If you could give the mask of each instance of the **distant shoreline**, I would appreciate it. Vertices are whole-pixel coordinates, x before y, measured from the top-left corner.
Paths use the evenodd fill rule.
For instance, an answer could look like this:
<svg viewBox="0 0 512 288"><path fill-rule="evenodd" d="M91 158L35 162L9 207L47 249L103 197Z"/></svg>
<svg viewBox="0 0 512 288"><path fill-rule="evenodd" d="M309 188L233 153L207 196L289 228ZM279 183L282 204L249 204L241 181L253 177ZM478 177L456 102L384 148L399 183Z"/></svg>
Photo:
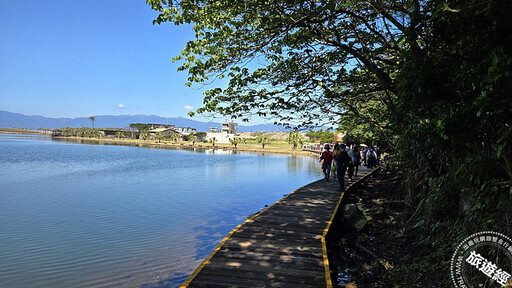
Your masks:
<svg viewBox="0 0 512 288"><path fill-rule="evenodd" d="M22 129L4 128L0 128L0 133L7 134L19 134L38 135L51 135L51 131L50 130L46 131L42 131L28 130Z"/></svg>
<svg viewBox="0 0 512 288"><path fill-rule="evenodd" d="M95 144L129 146L134 146L152 148L160 148L164 149L169 148L174 148L187 150L196 148L203 149L213 149L221 151L229 151L265 153L310 156L317 156L316 152L304 151L299 149L295 150L287 150L266 145L269 148L262 149L264 148L253 146L255 145L238 144L237 148L230 144L221 144L217 143L214 147L211 143L196 142L195 144L185 141L174 142L168 141L163 141L159 142L154 140L126 139L104 138L69 137L53 137L53 139L79 143L90 142Z"/></svg>
<svg viewBox="0 0 512 288"><path fill-rule="evenodd" d="M318 156L315 152L301 150L285 149L278 147L272 147L272 145L266 145L265 149L258 145L242 144L238 144L236 149L232 144L222 144L218 143L214 146L210 143L196 142L195 144L185 141L174 142L168 141L162 141L160 142L153 140L128 139L124 138L119 139L113 138L98 138L76 137L53 137L53 139L78 143L90 142L95 144L106 145L134 146L152 148L160 148L164 149L169 148L173 149L174 148L188 150L196 148L203 149L213 149L223 151L233 151L259 153L283 154L290 155ZM50 136L52 132L37 131L20 129L0 128L0 133L11 134L45 135Z"/></svg>

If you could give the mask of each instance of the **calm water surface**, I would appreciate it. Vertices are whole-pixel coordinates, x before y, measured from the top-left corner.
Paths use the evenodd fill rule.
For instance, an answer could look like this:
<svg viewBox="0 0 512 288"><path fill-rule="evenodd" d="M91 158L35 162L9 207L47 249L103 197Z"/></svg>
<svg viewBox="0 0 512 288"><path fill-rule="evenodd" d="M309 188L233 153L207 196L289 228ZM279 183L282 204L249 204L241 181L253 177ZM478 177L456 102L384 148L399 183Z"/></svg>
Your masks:
<svg viewBox="0 0 512 288"><path fill-rule="evenodd" d="M228 232L252 214L271 204L297 188L320 178L317 161L310 157L251 154L226 152L169 150L119 146L87 145L53 141L46 136L0 135L0 287L177 287L211 251Z"/></svg>

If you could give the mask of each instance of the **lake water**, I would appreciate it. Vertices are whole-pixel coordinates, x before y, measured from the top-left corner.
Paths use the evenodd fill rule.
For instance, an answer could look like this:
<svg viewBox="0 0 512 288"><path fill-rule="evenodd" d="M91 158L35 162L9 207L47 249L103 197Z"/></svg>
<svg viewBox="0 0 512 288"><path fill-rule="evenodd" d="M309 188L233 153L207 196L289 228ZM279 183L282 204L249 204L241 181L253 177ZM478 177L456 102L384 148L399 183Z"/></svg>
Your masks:
<svg viewBox="0 0 512 288"><path fill-rule="evenodd" d="M10 135L0 134L0 287L178 287L226 234L252 214L273 203L294 190L321 177L317 160L311 157L251 154L220 151L193 151L100 145L86 145L52 140L44 136Z"/></svg>

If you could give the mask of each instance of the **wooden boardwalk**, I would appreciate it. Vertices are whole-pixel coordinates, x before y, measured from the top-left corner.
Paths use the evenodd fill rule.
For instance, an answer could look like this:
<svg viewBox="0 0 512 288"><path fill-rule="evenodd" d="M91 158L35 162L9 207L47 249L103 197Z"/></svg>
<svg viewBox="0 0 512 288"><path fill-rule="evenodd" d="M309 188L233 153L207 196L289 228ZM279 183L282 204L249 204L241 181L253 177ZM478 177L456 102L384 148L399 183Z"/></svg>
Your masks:
<svg viewBox="0 0 512 288"><path fill-rule="evenodd" d="M343 196L344 192L337 191L338 187L337 180L332 179L328 182L321 180L317 181L298 189L237 227L230 232L185 282L180 287L245 287L249 288L262 287L332 287L329 270L329 266L325 242L325 238L335 213ZM359 174L352 182L346 182L347 190L357 181L370 174L370 170L360 167Z"/></svg>

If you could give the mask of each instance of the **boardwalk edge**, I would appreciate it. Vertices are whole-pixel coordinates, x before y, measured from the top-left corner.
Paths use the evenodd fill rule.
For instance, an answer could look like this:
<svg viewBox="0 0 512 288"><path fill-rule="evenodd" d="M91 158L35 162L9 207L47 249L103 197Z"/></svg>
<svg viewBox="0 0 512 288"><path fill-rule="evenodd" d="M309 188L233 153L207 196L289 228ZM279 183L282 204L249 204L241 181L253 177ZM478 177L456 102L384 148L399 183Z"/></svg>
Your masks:
<svg viewBox="0 0 512 288"><path fill-rule="evenodd" d="M334 211L324 231L321 239L322 245L322 251L324 263L325 272L326 288L333 288L332 282L329 263L328 256L327 252L326 237L330 229L332 223L337 213L342 200L346 192L347 192L355 185L361 182L378 170L380 168L376 168L348 186L341 194Z"/></svg>

